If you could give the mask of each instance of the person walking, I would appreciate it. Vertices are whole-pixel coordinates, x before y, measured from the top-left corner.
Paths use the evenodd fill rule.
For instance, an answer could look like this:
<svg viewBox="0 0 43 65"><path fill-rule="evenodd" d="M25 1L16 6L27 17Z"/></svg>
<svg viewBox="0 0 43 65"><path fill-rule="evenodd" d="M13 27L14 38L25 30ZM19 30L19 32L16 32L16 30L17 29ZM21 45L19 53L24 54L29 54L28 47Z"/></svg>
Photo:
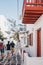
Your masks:
<svg viewBox="0 0 43 65"><path fill-rule="evenodd" d="M3 61L4 55L4 48L3 39L0 39L0 48L1 58Z"/></svg>
<svg viewBox="0 0 43 65"><path fill-rule="evenodd" d="M7 53L7 57L10 53L10 42L9 40L6 46Z"/></svg>
<svg viewBox="0 0 43 65"><path fill-rule="evenodd" d="M20 54L21 48L21 43L19 39L16 43L15 48L16 48L15 51L16 55L19 54Z"/></svg>
<svg viewBox="0 0 43 65"><path fill-rule="evenodd" d="M12 55L13 55L14 51L15 43L13 41L10 43L10 47Z"/></svg>

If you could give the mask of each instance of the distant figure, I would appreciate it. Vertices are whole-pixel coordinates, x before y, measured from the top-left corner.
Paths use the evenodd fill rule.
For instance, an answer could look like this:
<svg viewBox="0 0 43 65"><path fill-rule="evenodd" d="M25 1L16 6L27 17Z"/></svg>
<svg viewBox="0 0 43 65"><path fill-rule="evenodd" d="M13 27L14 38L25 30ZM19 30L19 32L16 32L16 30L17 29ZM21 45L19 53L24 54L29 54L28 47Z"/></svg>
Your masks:
<svg viewBox="0 0 43 65"><path fill-rule="evenodd" d="M7 48L7 50L10 50L10 41L8 41Z"/></svg>
<svg viewBox="0 0 43 65"><path fill-rule="evenodd" d="M7 55L10 54L10 42L9 40L6 46L7 50Z"/></svg>
<svg viewBox="0 0 43 65"><path fill-rule="evenodd" d="M21 44L20 40L18 40L15 47L16 49L15 48L15 53L18 54L19 53L20 55L21 49Z"/></svg>
<svg viewBox="0 0 43 65"><path fill-rule="evenodd" d="M4 39L0 40L0 47L1 57L3 60L4 54L4 47L3 40Z"/></svg>
<svg viewBox="0 0 43 65"><path fill-rule="evenodd" d="M13 55L15 44L13 41L10 43L10 47L12 55Z"/></svg>

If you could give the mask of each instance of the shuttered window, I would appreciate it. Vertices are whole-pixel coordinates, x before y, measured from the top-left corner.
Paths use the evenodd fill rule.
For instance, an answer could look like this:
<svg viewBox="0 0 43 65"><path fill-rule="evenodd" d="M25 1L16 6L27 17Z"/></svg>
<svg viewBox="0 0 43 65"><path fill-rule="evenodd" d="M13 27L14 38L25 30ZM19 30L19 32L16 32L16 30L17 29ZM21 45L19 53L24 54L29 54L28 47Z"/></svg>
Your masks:
<svg viewBox="0 0 43 65"><path fill-rule="evenodd" d="M33 45L33 34L32 32L29 36L29 45Z"/></svg>

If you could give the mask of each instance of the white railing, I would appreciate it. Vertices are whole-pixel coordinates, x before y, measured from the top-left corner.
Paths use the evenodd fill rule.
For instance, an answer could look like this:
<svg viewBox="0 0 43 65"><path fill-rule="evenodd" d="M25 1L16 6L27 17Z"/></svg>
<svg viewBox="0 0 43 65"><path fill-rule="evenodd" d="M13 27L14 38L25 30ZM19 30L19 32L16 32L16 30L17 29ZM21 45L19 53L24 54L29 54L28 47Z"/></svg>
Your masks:
<svg viewBox="0 0 43 65"><path fill-rule="evenodd" d="M26 0L27 4L29 1L30 3L33 2L34 4L35 0Z"/></svg>

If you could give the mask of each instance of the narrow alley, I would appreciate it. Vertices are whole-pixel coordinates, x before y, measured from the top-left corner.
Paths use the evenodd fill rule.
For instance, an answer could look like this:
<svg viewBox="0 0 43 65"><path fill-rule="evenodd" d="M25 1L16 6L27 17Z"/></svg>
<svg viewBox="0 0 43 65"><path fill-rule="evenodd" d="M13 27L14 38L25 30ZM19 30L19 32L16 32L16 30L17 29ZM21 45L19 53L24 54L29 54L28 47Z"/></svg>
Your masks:
<svg viewBox="0 0 43 65"><path fill-rule="evenodd" d="M43 65L43 0L10 0L12 1L8 0L0 0L0 65Z"/></svg>

